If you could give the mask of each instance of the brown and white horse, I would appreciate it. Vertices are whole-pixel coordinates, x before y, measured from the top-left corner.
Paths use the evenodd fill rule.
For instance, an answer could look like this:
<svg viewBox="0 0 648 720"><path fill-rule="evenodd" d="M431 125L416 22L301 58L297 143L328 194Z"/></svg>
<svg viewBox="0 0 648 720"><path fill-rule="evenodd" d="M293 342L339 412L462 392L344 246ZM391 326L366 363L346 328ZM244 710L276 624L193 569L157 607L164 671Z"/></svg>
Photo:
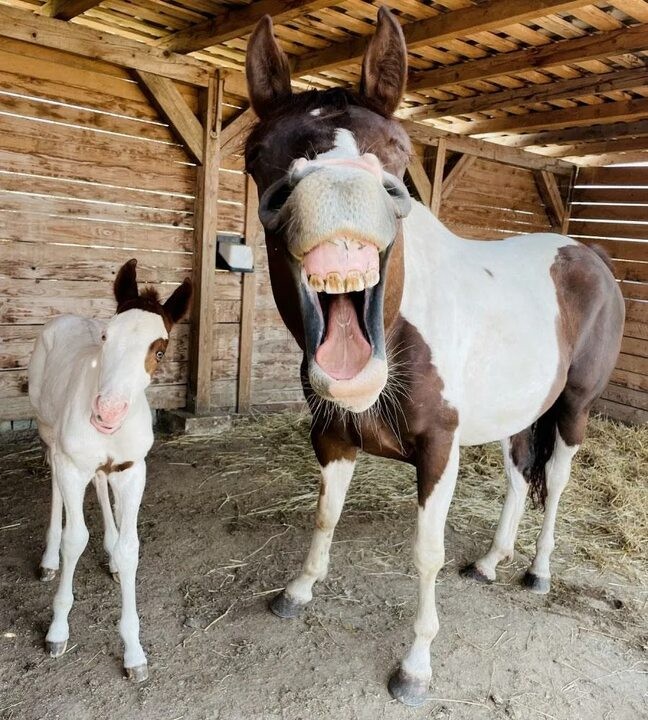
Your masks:
<svg viewBox="0 0 648 720"><path fill-rule="evenodd" d="M107 323L73 315L63 315L48 322L37 340L29 365L29 397L36 413L39 433L45 444L52 475L52 501L46 548L41 563L41 580L52 581L59 567L59 551L64 559L59 586L53 602L53 618L46 637L46 648L53 658L64 654L69 636L68 616L73 603L73 575L88 539L83 510L84 491L91 480L95 483L104 521L104 547L108 553L110 570L121 586L122 612L119 627L124 644L124 666L129 677L138 682L147 679L147 660L140 643L135 588L138 553L137 517L146 479L145 458L153 442L152 415L144 392L165 352L172 327L186 313L193 287L187 278L162 305L154 289L146 289L139 295L136 280L136 260L132 259L119 270L114 285L118 313ZM108 482L115 498L115 516L110 506ZM65 507L65 528L61 527Z"/></svg>
<svg viewBox="0 0 648 720"><path fill-rule="evenodd" d="M294 617L312 598L312 585L326 576L331 541L353 471L358 449L411 463L417 468L419 509L413 557L420 576L414 643L388 683L393 696L412 706L424 701L431 676L430 645L439 627L435 603L435 578L444 561L444 527L458 472L460 446L502 441L509 487L494 541L488 553L466 570L475 580L494 581L498 562L513 555L516 532L528 491L546 507L535 557L523 583L535 592L548 592L556 510L575 453L582 441L590 408L607 383L619 351L624 315L623 300L604 257L570 238L553 234L526 235L495 242L468 241L451 233L421 204L411 201L402 180L411 150L407 135L393 118L406 82L406 47L399 24L383 7L363 61L359 93L338 89L292 94L288 61L273 37L271 18L261 20L248 43L247 70L250 100L259 120L246 145L246 165L258 186L273 292L281 316L303 351L302 383L313 414L312 443L322 471L314 537L302 571L270 605L277 616Z"/></svg>

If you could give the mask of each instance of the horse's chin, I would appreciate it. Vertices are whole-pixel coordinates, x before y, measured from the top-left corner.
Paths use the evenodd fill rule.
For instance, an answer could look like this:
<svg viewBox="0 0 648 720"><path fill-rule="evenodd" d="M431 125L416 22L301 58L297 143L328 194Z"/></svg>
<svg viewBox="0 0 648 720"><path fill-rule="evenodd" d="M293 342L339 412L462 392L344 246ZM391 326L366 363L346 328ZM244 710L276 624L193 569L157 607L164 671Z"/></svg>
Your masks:
<svg viewBox="0 0 648 720"><path fill-rule="evenodd" d="M111 435L118 431L121 427L122 423L119 423L113 426L108 425L98 420L94 412L92 412L90 418L90 422L93 427L99 432L106 435Z"/></svg>
<svg viewBox="0 0 648 720"><path fill-rule="evenodd" d="M309 383L314 392L322 398L337 405L342 409L356 413L364 412L374 405L386 385L388 370L386 361L372 356L367 363L356 376L346 379L336 379L326 373L314 359L309 364Z"/></svg>

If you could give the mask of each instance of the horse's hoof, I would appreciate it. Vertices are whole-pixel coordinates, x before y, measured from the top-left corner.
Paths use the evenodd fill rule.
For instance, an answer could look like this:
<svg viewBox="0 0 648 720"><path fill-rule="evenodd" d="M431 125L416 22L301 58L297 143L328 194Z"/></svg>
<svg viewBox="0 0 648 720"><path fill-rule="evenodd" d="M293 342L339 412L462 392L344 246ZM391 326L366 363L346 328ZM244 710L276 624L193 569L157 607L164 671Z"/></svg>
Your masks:
<svg viewBox="0 0 648 720"><path fill-rule="evenodd" d="M428 692L428 683L412 677L408 675L399 667L391 676L388 683L388 689L392 697L407 706L416 707L423 705L429 699Z"/></svg>
<svg viewBox="0 0 648 720"><path fill-rule="evenodd" d="M118 572L112 572L111 570L110 574L112 579L115 583L119 585L120 583L120 577Z"/></svg>
<svg viewBox="0 0 648 720"><path fill-rule="evenodd" d="M529 590L537 594L547 594L550 590L550 578L541 577L527 570L522 580L522 585Z"/></svg>
<svg viewBox="0 0 648 720"><path fill-rule="evenodd" d="M284 590L273 598L269 603L269 608L273 614L281 618L288 619L294 619L300 615L305 606L293 600L286 594Z"/></svg>
<svg viewBox="0 0 648 720"><path fill-rule="evenodd" d="M45 582L50 582L55 579L57 571L56 569L53 569L42 567L40 569L40 581Z"/></svg>
<svg viewBox="0 0 648 720"><path fill-rule="evenodd" d="M47 641L45 643L45 647L46 651L52 658L56 658L61 657L65 653L67 645L67 640L61 642Z"/></svg>
<svg viewBox="0 0 648 720"><path fill-rule="evenodd" d="M148 678L148 667L146 663L138 666L129 668L125 668L126 675L129 680L135 683L140 683L146 681Z"/></svg>
<svg viewBox="0 0 648 720"><path fill-rule="evenodd" d="M481 583L487 584L491 584L494 582L489 578L479 569L475 563L472 563L460 569L460 574L462 577L469 578Z"/></svg>

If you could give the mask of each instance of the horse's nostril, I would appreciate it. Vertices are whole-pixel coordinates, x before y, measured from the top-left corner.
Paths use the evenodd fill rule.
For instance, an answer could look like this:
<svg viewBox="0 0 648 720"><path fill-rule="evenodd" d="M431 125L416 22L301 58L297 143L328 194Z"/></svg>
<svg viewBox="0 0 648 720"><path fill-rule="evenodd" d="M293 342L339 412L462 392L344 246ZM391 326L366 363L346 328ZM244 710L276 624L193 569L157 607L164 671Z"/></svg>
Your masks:
<svg viewBox="0 0 648 720"><path fill-rule="evenodd" d="M103 421L101 416L102 415L98 414L97 413L96 418L99 422L102 422Z"/></svg>

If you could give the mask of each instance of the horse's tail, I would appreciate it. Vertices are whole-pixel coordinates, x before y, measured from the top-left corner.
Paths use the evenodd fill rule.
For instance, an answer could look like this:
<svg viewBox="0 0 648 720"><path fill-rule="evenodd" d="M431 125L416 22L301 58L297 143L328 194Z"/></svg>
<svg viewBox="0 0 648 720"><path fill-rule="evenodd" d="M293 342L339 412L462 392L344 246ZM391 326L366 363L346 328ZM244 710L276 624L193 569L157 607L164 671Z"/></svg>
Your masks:
<svg viewBox="0 0 648 720"><path fill-rule="evenodd" d="M614 275L614 267L610 256L606 250L598 244L593 244L588 246L605 264Z"/></svg>
<svg viewBox="0 0 648 720"><path fill-rule="evenodd" d="M544 508L547 494L546 475L546 465L553 454L556 440L557 418L557 402L550 408L531 425L530 429L528 461L521 472L529 485L530 495L535 506Z"/></svg>

